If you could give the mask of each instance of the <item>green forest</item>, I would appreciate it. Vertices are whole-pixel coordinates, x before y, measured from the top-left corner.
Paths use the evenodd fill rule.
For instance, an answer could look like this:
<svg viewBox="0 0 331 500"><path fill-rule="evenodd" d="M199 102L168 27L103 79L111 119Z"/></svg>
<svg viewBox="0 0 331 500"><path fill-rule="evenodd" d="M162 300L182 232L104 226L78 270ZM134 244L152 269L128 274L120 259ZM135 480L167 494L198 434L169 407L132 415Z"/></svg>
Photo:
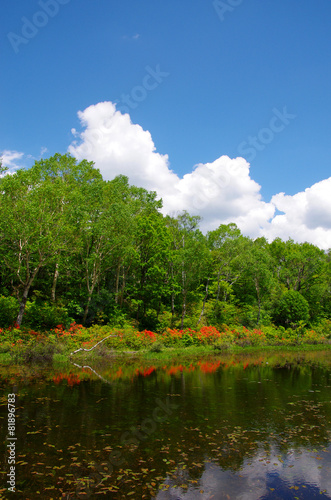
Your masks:
<svg viewBox="0 0 331 500"><path fill-rule="evenodd" d="M127 177L119 176L106 182L91 161L78 161L68 154L57 154L50 158L37 161L30 169L18 169L14 175L2 175L0 182L0 328L25 326L45 331L60 325L67 327L74 321L85 326L134 327L139 330L147 329L160 332L168 328L196 328L206 326L238 325L248 328L275 326L295 329L301 326L313 327L325 324L331 319L331 250L326 252L311 244L277 239L269 243L265 238L252 239L243 235L235 224L221 225L204 235L199 228L200 216L183 212L174 217L162 215L162 202L155 193L130 185Z"/></svg>

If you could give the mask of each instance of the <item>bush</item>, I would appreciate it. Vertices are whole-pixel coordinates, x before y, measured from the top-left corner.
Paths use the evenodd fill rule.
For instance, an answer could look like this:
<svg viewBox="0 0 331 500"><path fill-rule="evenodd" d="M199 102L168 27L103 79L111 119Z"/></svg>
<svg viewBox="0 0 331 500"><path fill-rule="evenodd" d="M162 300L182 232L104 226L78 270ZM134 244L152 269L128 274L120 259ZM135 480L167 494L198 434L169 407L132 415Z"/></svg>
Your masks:
<svg viewBox="0 0 331 500"><path fill-rule="evenodd" d="M84 312L84 310L82 306L77 302L73 300L69 300L71 301L66 302L65 306L67 310L68 314L70 318L75 318L76 320L83 318Z"/></svg>
<svg viewBox="0 0 331 500"><path fill-rule="evenodd" d="M159 341L155 341L150 348L150 352L155 353L159 353L163 351L164 347L163 343Z"/></svg>
<svg viewBox="0 0 331 500"><path fill-rule="evenodd" d="M320 321L320 322L316 327L315 325L314 330L320 334L328 339L330 339L331 337L331 320L325 319L324 319Z"/></svg>
<svg viewBox="0 0 331 500"><path fill-rule="evenodd" d="M72 320L69 318L68 311L66 308L57 304L50 304L46 302L40 303L34 301L27 303L26 309L24 317L24 323L34 328L43 329L43 330L52 329L57 325L61 324L68 325Z"/></svg>
<svg viewBox="0 0 331 500"><path fill-rule="evenodd" d="M239 312L238 317L239 323L246 327L247 328L252 328L256 326L258 315L258 307L253 305L245 304L237 311Z"/></svg>
<svg viewBox="0 0 331 500"><path fill-rule="evenodd" d="M197 345L197 337L194 335L188 332L184 331L184 332L181 338L181 344L185 347L189 347L193 345Z"/></svg>
<svg viewBox="0 0 331 500"><path fill-rule="evenodd" d="M223 324L232 324L236 321L238 312L236 306L232 303L227 302L214 300L206 304L205 309L205 315L209 323L218 325Z"/></svg>
<svg viewBox="0 0 331 500"><path fill-rule="evenodd" d="M11 296L7 297L3 296L0 296L0 327L5 328L11 325L13 325L16 320L19 309L19 304L17 299Z"/></svg>
<svg viewBox="0 0 331 500"><path fill-rule="evenodd" d="M302 342L307 344L311 344L315 345L317 344L326 343L327 341L326 337L325 337L320 333L314 330L307 330L304 334L302 338Z"/></svg>
<svg viewBox="0 0 331 500"><path fill-rule="evenodd" d="M9 341L1 341L0 346L0 354L7 353L11 351L12 345Z"/></svg>
<svg viewBox="0 0 331 500"><path fill-rule="evenodd" d="M35 363L52 363L54 353L57 351L56 347L53 343L37 342L34 341L25 346L17 344L13 349L13 357L16 362L22 362L26 364Z"/></svg>
<svg viewBox="0 0 331 500"><path fill-rule="evenodd" d="M130 320L128 319L126 314L120 308L115 306L113 310L111 315L109 317L107 322L108 326L119 328L123 328L130 327L131 325Z"/></svg>
<svg viewBox="0 0 331 500"><path fill-rule="evenodd" d="M172 325L172 316L171 312L167 311L163 311L159 316L158 323L158 331L162 332L171 327Z"/></svg>
<svg viewBox="0 0 331 500"><path fill-rule="evenodd" d="M230 348L232 343L231 340L228 339L224 337L225 338L221 338L214 343L213 348L216 352L221 352Z"/></svg>
<svg viewBox="0 0 331 500"><path fill-rule="evenodd" d="M275 319L277 323L283 326L290 326L293 328L295 328L299 322L308 322L309 318L309 305L307 301L299 292L292 290L285 292L280 301L276 310Z"/></svg>

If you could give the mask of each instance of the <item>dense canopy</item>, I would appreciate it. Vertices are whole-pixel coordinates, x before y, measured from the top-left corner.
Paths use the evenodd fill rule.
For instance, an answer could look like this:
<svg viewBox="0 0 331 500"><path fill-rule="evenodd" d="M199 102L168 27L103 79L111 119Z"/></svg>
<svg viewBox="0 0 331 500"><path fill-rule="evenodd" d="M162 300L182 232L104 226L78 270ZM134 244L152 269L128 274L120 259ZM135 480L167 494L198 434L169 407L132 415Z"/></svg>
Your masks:
<svg viewBox="0 0 331 500"><path fill-rule="evenodd" d="M199 229L199 217L184 212L174 217L161 215L162 202L157 199L157 193L130 185L126 177L118 176L111 181L104 181L92 162L84 160L79 163L69 155L57 154L49 159L37 161L32 168L19 170L13 175L4 175L0 180L0 327L17 322L40 328L52 328L59 323L68 324L73 320L90 324L95 323L115 325L133 324L139 328L192 327L205 324L217 325L235 323L250 326L275 323L286 326L294 326L301 322L316 324L331 317L331 252L325 252L311 244L277 239L269 244L263 237L256 240L243 236L235 224L223 225L204 235Z"/></svg>

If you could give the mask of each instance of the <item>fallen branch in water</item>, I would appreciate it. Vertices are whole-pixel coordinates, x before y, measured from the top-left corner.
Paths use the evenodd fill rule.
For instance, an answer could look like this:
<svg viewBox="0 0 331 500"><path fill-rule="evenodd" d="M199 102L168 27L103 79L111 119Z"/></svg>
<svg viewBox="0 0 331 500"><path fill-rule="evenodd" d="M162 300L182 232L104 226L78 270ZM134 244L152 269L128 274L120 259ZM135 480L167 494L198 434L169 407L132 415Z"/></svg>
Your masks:
<svg viewBox="0 0 331 500"><path fill-rule="evenodd" d="M81 366L73 362L71 362L73 365L81 369L89 369L98 377L103 381L108 384L111 384L111 382L106 380L100 375L92 368L89 366Z"/></svg>
<svg viewBox="0 0 331 500"><path fill-rule="evenodd" d="M81 348L71 353L70 352L70 357L71 356L81 351L85 351L88 352L92 350L98 346L100 344L106 340L111 337L116 337L119 335L116 335L112 334L108 336L100 341L91 348L89 349Z"/></svg>

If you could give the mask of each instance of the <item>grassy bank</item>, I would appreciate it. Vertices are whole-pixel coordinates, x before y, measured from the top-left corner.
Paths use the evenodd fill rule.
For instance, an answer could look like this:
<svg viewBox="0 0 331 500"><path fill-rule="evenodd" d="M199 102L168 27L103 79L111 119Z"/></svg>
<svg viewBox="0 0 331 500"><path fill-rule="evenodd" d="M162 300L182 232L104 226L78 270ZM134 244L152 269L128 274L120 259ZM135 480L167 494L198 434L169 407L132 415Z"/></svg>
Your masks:
<svg viewBox="0 0 331 500"><path fill-rule="evenodd" d="M59 324L55 329L45 332L39 332L28 329L11 327L5 330L0 330L1 339L0 352L0 364L7 365L11 363L26 364L37 362L44 363L55 361L64 363L71 358L84 360L99 359L109 360L123 356L141 357L146 360L197 357L227 352L251 352L283 349L298 351L324 350L331 349L331 327L329 323L318 329L305 328L302 324L295 329L278 328L270 326L253 329L248 329L244 327L230 327L225 325L220 329L210 326L204 326L197 330L188 329L182 330L168 328L158 333L146 330L142 331L137 331L131 328L123 329L114 329L107 326L96 325L89 328L85 328L73 322L68 329Z"/></svg>
<svg viewBox="0 0 331 500"><path fill-rule="evenodd" d="M124 350L115 350L104 347L95 349L89 352L82 351L73 355L67 350L63 351L63 346L50 352L50 345L44 343L40 345L21 346L19 350L15 349L5 352L0 352L0 366L8 366L14 364L20 364L24 365L35 364L54 364L58 366L71 364L73 362L81 365L88 364L111 364L120 362L127 363L128 359L139 360L146 362L171 362L177 360L196 360L203 357L212 357L225 355L246 354L264 354L280 352L298 353L326 351L331 351L331 343L315 344L307 344L301 343L297 345L272 345L256 346L248 345L244 346L234 345L226 349L216 349L212 346L171 347L165 348L158 352L154 352L149 349L142 349L138 351Z"/></svg>
<svg viewBox="0 0 331 500"><path fill-rule="evenodd" d="M246 346L233 346L228 349L221 351L217 349L215 350L212 346L201 348L197 347L181 348L169 348L159 353L155 353L150 351L145 351L140 354L143 359L148 360L165 359L165 360L177 358L188 358L199 357L207 355L227 354L242 354L280 352L299 352L326 351L331 350L331 344L318 344L314 345L308 344L299 344L301 345L282 346L284 345Z"/></svg>

